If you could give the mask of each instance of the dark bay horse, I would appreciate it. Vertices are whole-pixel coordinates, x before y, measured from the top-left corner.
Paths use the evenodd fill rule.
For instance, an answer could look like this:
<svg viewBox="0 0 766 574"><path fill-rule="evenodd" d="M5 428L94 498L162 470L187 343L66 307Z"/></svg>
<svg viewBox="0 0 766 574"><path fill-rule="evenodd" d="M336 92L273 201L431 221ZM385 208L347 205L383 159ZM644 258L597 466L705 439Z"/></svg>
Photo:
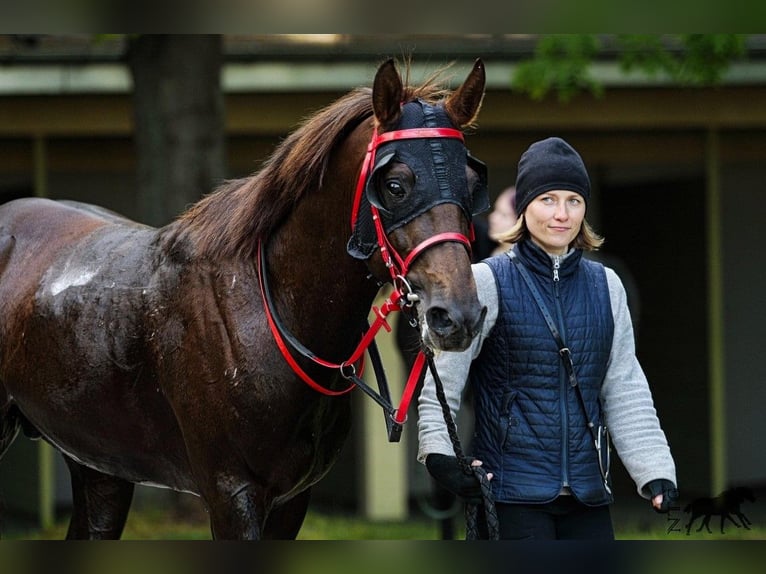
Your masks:
<svg viewBox="0 0 766 574"><path fill-rule="evenodd" d="M212 534L215 539L295 538L304 520L311 487L327 473L340 451L350 427L350 385L343 370L318 363L295 350L294 340L331 365L343 364L358 346L373 301L383 281L405 286L417 309L424 343L434 349L463 350L483 321L466 248L472 214L486 203L486 175L465 148L461 129L472 126L483 100L485 78L483 64L478 59L465 81L452 92L440 84L437 74L418 87L404 84L392 60L380 65L371 88L358 88L313 115L281 143L256 175L224 184L165 227L153 229L92 205L27 198L0 206L0 454L4 453L19 432L47 441L63 454L71 473L74 508L66 538L120 538L128 514L135 484L147 484L200 495L209 513ZM290 335L282 350L269 323L276 320ZM262 297L266 278L271 300ZM306 385L307 378L326 393Z"/></svg>
<svg viewBox="0 0 766 574"><path fill-rule="evenodd" d="M745 501L755 502L755 495L750 487L739 486L730 488L713 498L707 497L695 499L684 508L684 513L690 513L690 517L686 527L686 532L689 536L693 522L699 517L703 517L696 532L702 531L703 526L711 535L710 521L713 516L720 516L720 532L724 535L724 523L727 519L738 528L743 527L749 530L752 523L740 508ZM739 518L740 523L734 518Z"/></svg>

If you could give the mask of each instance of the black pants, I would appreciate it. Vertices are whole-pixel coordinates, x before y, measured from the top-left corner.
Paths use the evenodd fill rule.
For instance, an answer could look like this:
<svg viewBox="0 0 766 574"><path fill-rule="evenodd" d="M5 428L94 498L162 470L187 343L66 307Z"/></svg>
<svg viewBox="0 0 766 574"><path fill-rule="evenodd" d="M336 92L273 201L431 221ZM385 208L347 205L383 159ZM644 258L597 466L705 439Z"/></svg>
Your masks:
<svg viewBox="0 0 766 574"><path fill-rule="evenodd" d="M578 502L572 495L562 495L550 503L542 504L514 504L496 503L500 534L500 539L507 540L534 539L546 540L565 539L594 540L614 540L614 535L609 506L590 507Z"/></svg>

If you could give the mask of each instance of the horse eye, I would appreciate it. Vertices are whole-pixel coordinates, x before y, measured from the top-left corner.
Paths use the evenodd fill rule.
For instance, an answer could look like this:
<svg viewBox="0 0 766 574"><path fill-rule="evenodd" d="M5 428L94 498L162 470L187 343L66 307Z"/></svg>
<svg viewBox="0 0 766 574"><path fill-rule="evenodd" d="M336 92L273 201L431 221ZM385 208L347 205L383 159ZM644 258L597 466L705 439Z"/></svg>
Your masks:
<svg viewBox="0 0 766 574"><path fill-rule="evenodd" d="M404 187L398 179L386 179L385 184L386 190L395 197L399 198L404 196L406 192Z"/></svg>
<svg viewBox="0 0 766 574"><path fill-rule="evenodd" d="M413 172L404 162L394 161L382 180L382 185L388 195L395 201L399 201L405 198L409 192L415 185L415 178Z"/></svg>

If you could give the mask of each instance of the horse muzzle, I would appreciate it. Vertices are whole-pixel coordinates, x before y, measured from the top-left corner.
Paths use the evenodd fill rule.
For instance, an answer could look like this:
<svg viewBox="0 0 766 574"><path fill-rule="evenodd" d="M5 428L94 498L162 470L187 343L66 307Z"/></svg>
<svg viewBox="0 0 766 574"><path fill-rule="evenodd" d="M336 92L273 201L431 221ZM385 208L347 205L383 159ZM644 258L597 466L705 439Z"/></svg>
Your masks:
<svg viewBox="0 0 766 574"><path fill-rule="evenodd" d="M478 314L469 317L456 310L451 311L438 305L434 305L425 310L421 319L421 339L426 346L435 350L462 352L469 347L473 339L480 331L486 318L487 308L483 306Z"/></svg>

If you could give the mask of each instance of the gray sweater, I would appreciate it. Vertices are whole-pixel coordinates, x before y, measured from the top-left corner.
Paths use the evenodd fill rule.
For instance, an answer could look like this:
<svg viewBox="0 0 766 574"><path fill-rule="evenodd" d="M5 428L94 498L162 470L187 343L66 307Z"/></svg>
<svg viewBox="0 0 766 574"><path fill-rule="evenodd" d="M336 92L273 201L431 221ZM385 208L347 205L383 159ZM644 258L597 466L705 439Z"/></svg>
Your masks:
<svg viewBox="0 0 766 574"><path fill-rule="evenodd" d="M649 482L656 479L667 479L677 485L675 467L665 435L660 425L646 377L636 357L634 335L625 290L616 273L607 267L606 272L614 321L614 335L607 373L602 385L601 397L606 423L612 438L614 449L636 485L639 495L650 498L642 489ZM480 304L487 307L487 315L482 329L468 349L462 352L441 352L434 359L454 420L459 409L472 361L479 355L484 340L490 335L498 315L498 292L494 276L488 265L479 263L472 266ZM435 391L432 375L428 372L418 401L419 461L424 462L427 455L433 453L455 455Z"/></svg>

